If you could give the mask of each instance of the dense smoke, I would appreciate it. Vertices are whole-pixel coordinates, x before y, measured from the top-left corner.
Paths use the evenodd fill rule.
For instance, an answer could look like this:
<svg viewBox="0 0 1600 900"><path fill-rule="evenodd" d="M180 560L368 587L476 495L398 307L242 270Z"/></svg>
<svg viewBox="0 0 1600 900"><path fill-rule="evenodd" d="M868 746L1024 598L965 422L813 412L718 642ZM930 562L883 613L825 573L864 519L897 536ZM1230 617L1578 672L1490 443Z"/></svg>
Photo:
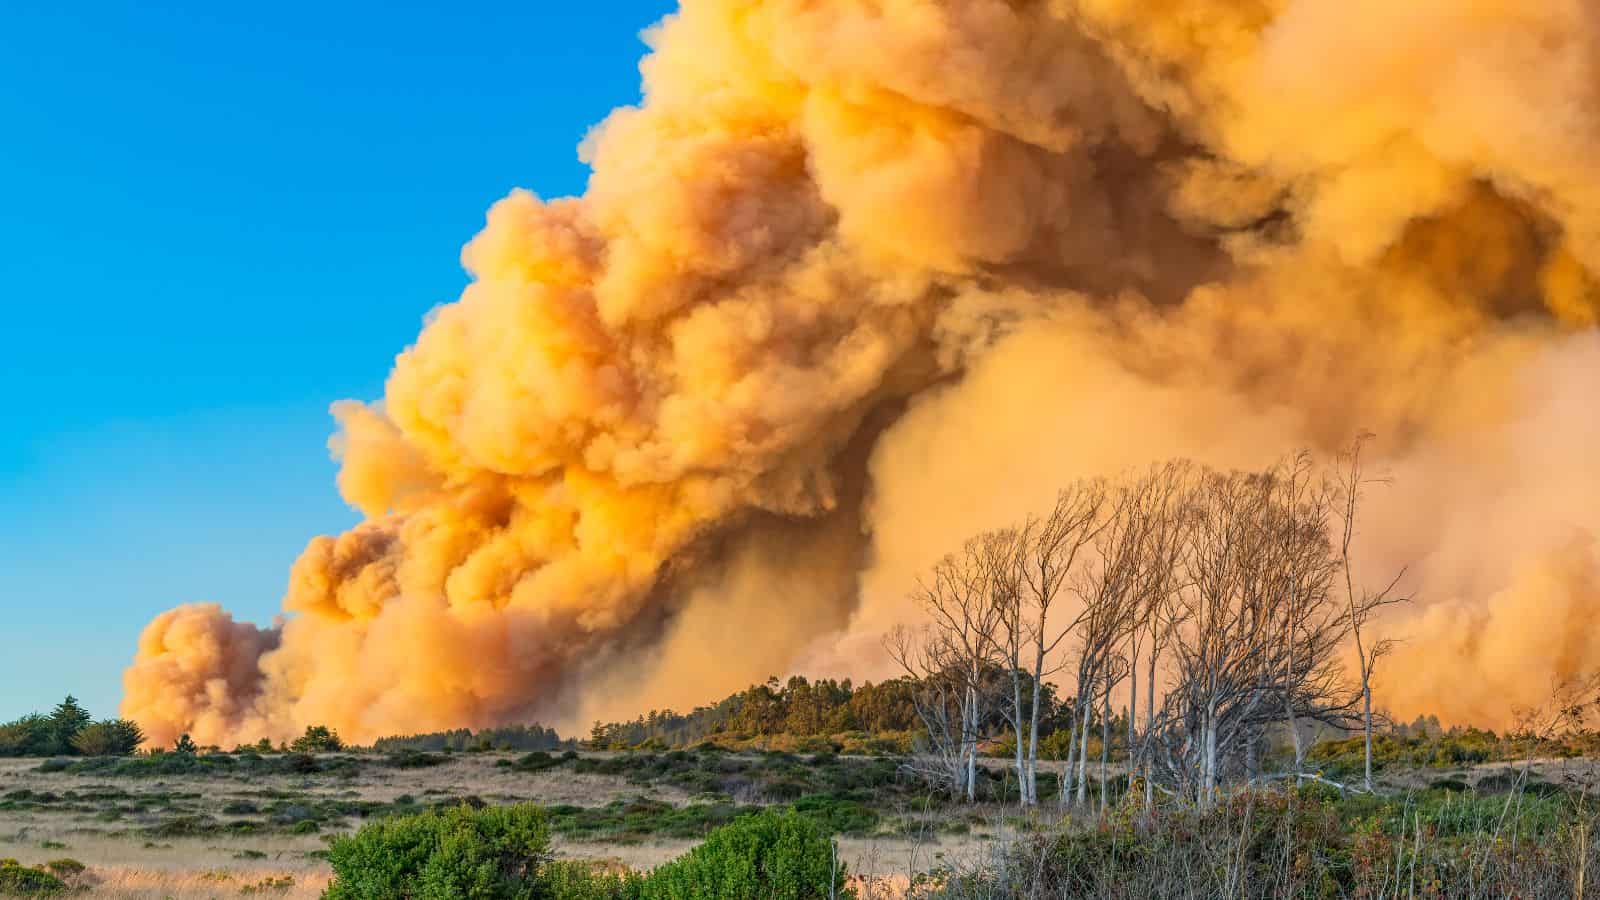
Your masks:
<svg viewBox="0 0 1600 900"><path fill-rule="evenodd" d="M281 738L322 722L353 738L536 718L567 723L691 702L799 665L871 674L910 577L971 532L1019 516L1076 474L1107 474L1176 454L1219 465L1260 465L1301 446L1326 452L1369 428L1393 486L1372 491L1360 553L1376 580L1405 567L1419 606L1388 625L1408 641L1380 673L1380 698L1396 712L1498 722L1561 675L1600 666L1600 472L1594 390L1600 359L1600 8L1584 0L689 0L649 36L642 106L614 112L582 148L594 174L584 197L546 202L518 190L494 206L462 258L474 281L398 359L381 403L338 405L341 492L367 519L346 535L313 539L291 573L282 627L261 631L211 606L183 606L150 624L127 676L124 711L161 743L186 730L202 743Z"/></svg>

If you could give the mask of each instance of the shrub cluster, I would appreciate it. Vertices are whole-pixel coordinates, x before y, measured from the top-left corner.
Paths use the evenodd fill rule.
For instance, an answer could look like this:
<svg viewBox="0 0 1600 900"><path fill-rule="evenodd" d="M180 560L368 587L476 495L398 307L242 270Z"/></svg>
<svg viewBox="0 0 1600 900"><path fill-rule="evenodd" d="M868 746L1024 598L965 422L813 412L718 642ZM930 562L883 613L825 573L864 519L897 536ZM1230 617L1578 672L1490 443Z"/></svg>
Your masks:
<svg viewBox="0 0 1600 900"><path fill-rule="evenodd" d="M798 814L768 811L742 818L715 831L694 851L649 873L599 868L585 864L554 861L550 852L548 815L535 805L475 809L467 806L383 820L333 842L327 856L336 876L325 896L330 900L637 900L818 900L853 896L845 889L845 873L832 844L812 822Z"/></svg>
<svg viewBox="0 0 1600 900"><path fill-rule="evenodd" d="M1340 796L1318 787L1304 790L1240 793L1210 810L1168 809L1144 817L1131 805L1097 822L1064 825L1061 829L1020 840L996 862L973 870L940 872L915 895L920 900L1019 900L1036 897L1089 897L1124 900L1165 897L1295 898L1378 897L1571 897L1577 873L1595 870L1600 854L1590 837L1594 824L1569 797L1556 792L1485 794L1433 789L1406 797Z"/></svg>

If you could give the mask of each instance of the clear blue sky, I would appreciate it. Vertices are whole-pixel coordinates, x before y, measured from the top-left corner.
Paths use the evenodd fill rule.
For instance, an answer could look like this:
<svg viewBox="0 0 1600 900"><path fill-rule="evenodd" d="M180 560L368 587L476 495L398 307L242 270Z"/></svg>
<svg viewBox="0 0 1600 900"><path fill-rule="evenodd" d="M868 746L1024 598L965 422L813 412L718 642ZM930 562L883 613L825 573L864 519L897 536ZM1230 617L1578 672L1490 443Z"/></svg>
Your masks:
<svg viewBox="0 0 1600 900"><path fill-rule="evenodd" d="M356 520L337 496L327 444L332 400L377 397L396 353L413 340L428 309L454 298L466 281L457 257L490 203L518 185L548 197L581 192L587 176L574 148L606 111L639 97L640 31L672 10L672 0L600 0L506 4L157 3L21 3L8 6L0 34L0 539L0 721L76 693L97 716L113 714L138 631L156 612L186 601L217 600L243 617L266 623L278 608L290 563L313 534L342 530Z"/></svg>

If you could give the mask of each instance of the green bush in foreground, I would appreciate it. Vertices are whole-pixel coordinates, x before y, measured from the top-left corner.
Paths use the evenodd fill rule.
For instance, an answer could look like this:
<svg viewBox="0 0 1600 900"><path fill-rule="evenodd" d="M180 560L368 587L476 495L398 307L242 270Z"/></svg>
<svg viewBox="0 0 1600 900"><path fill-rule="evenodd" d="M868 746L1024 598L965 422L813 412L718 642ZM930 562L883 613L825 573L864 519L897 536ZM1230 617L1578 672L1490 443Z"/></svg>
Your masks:
<svg viewBox="0 0 1600 900"><path fill-rule="evenodd" d="M823 900L853 897L845 888L845 874L831 843L813 821L796 813L766 811L739 819L712 832L702 846L646 875L625 871L604 871L583 863L551 861L546 813L534 805L477 809L467 807L383 820L334 841L327 855L336 877L325 896L329 900Z"/></svg>
<svg viewBox="0 0 1600 900"><path fill-rule="evenodd" d="M480 809L463 806L445 811L385 819L332 842L327 856L336 876L325 896L329 900L456 900L525 900L541 896L539 881L541 870L549 860L549 830L543 810L531 804Z"/></svg>
<svg viewBox="0 0 1600 900"><path fill-rule="evenodd" d="M0 860L0 897L39 897L54 896L66 893L68 889L67 883L44 869L23 867L14 860Z"/></svg>
<svg viewBox="0 0 1600 900"><path fill-rule="evenodd" d="M651 873L645 881L644 900L819 900L846 896L844 864L836 859L832 842L825 837L814 822L798 813L767 811L738 820L711 833L702 845Z"/></svg>

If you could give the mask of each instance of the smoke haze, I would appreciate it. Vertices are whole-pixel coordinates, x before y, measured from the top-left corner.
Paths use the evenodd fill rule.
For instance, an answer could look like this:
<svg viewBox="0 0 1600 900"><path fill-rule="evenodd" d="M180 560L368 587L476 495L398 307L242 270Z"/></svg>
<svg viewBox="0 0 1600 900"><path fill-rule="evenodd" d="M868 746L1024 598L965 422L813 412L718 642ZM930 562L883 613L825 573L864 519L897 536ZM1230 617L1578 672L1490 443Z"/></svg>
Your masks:
<svg viewBox="0 0 1600 900"><path fill-rule="evenodd" d="M1386 625L1407 641L1379 673L1379 700L1397 713L1500 724L1514 705L1543 699L1553 678L1600 666L1600 473L1595 399L1600 349L1600 8L1583 0L689 0L649 34L642 106L615 111L582 146L594 174L583 198L547 201L513 190L461 254L473 281L398 359L379 403L338 403L339 491L366 519L346 535L314 538L291 571L282 625L261 630L210 604L179 607L149 624L125 680L124 712L161 744L186 731L202 744L281 738L327 723L350 739L538 718L569 725L670 704L689 705L797 666L882 675L878 636L903 615L909 579L967 536L1036 508L1063 482L1181 455L1219 466L1259 466L1301 446L1329 452L1367 428L1393 486L1372 491L1360 537L1362 566L1380 581L1404 566L1420 604Z"/></svg>

